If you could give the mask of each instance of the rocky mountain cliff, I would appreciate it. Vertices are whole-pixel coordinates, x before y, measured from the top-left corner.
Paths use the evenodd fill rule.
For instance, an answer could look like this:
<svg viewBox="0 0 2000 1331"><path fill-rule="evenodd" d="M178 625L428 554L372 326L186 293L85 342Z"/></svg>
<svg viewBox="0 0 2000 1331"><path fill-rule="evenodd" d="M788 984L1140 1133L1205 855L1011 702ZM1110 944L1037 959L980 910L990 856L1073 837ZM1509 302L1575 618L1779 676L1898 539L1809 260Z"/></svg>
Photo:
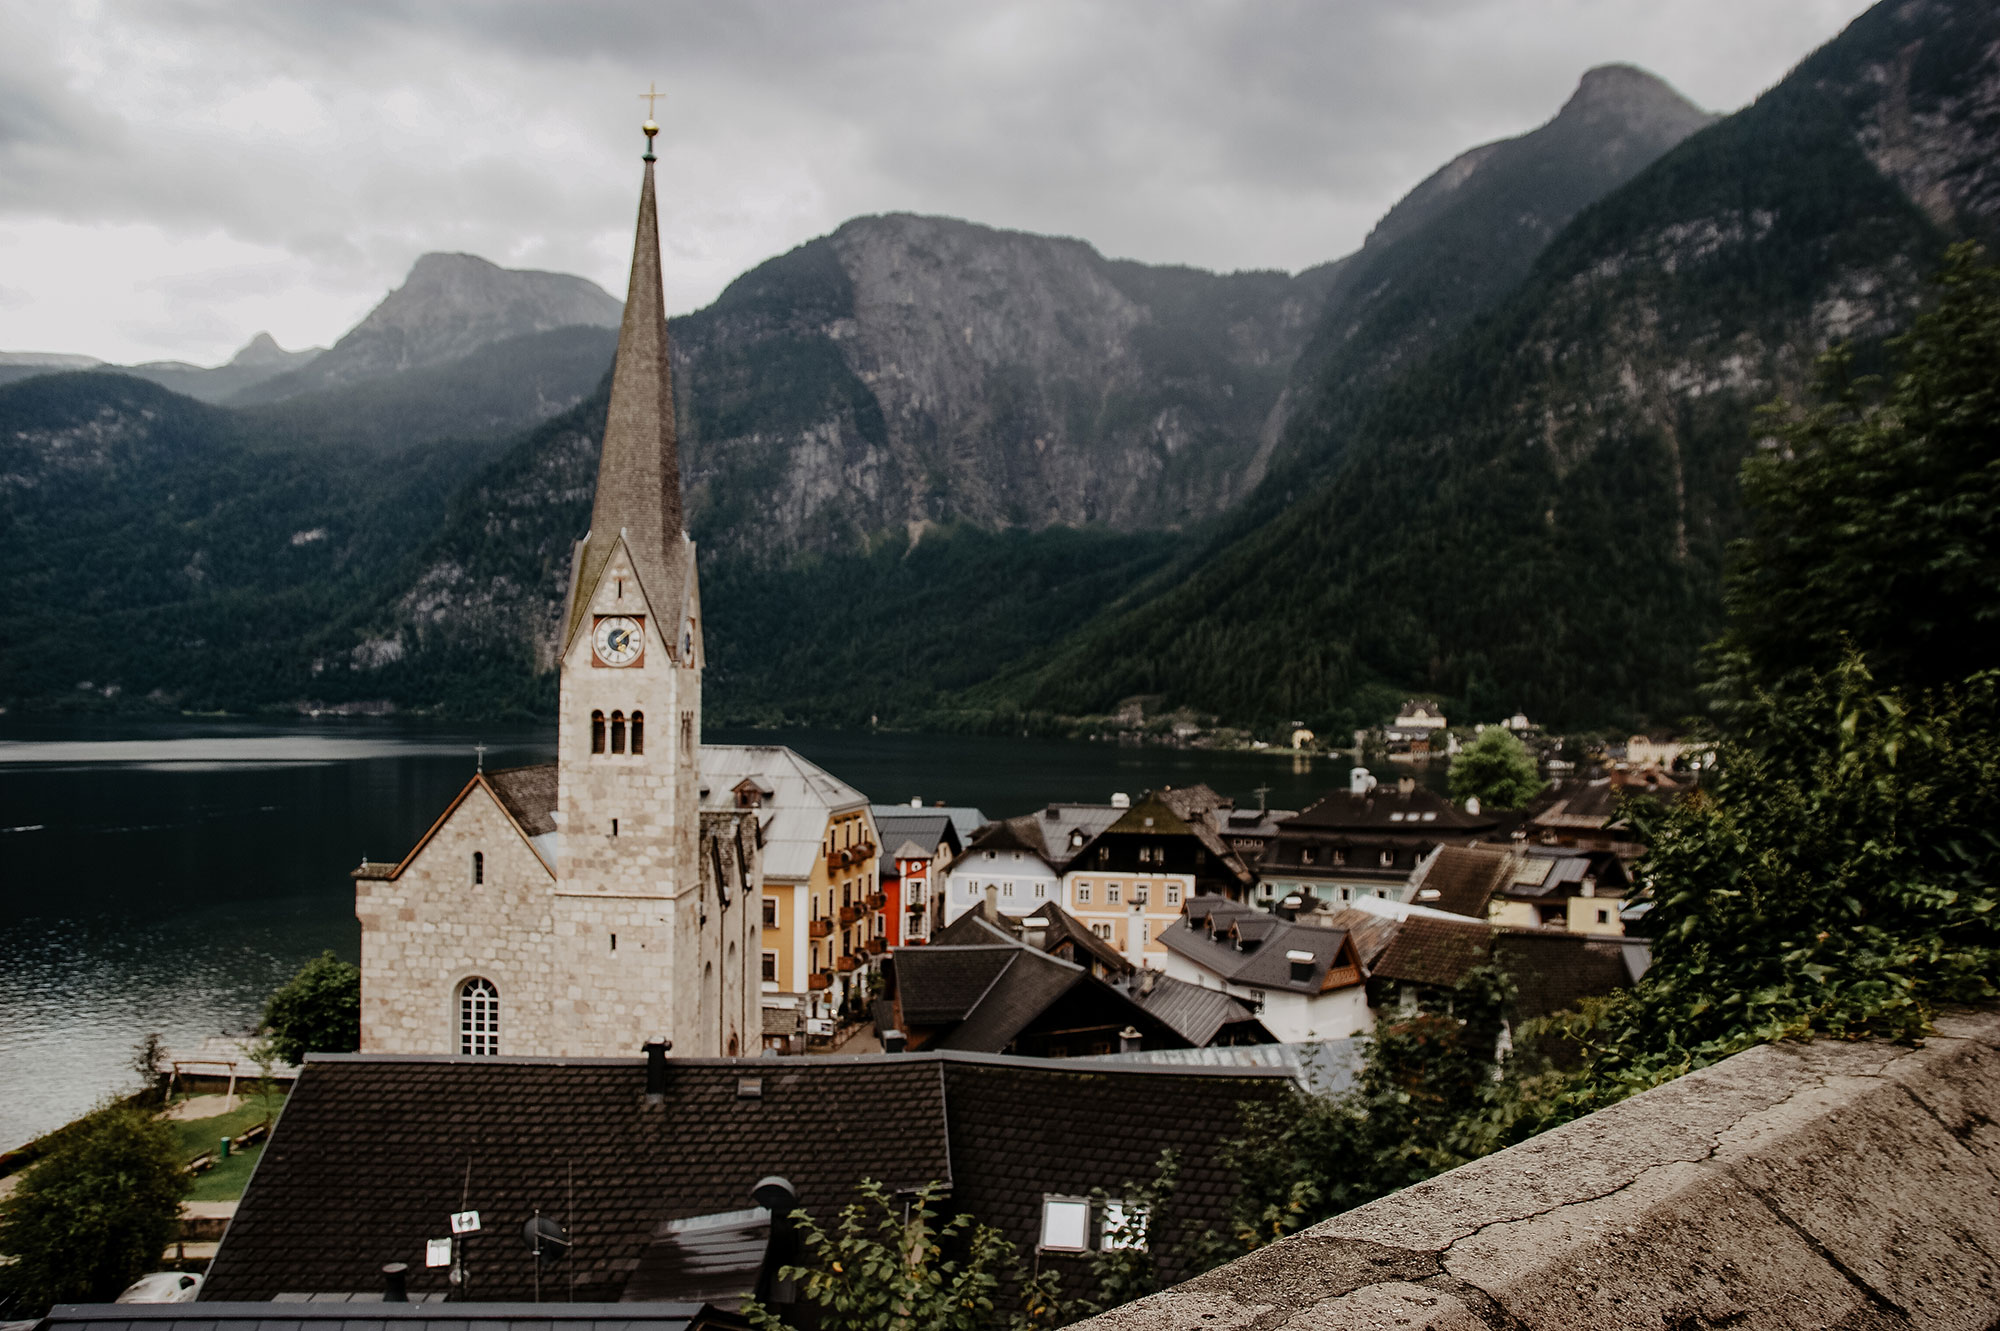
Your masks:
<svg viewBox="0 0 2000 1331"><path fill-rule="evenodd" d="M363 320L309 364L246 389L230 400L239 405L265 402L461 359L492 343L571 326L616 328L623 304L587 279L559 273L505 269L472 255L433 253L419 257L402 286L390 292Z"/></svg>
<svg viewBox="0 0 2000 1331"><path fill-rule="evenodd" d="M1815 357L1837 341L1858 342L1864 357L1909 319L1947 239L1995 234L1995 108L2000 106L2000 12L1971 0L1902 0L1870 10L1748 109L1693 136L1607 198L1579 212L1499 306L1426 359L1341 402L1317 401L1300 419L1301 447L1338 458L1327 480L1283 500L1281 517L1255 530L1233 529L1178 569L1170 591L1141 597L1082 632L1051 659L984 692L983 705L1074 713L1102 710L1126 694L1153 693L1235 717L1349 723L1368 689L1440 691L1489 716L1521 707L1543 719L1620 724L1692 711L1695 656L1719 625L1721 557L1738 521L1737 466L1755 437L1754 405L1808 388Z"/></svg>
<svg viewBox="0 0 2000 1331"><path fill-rule="evenodd" d="M710 307L673 324L691 514L710 542L766 556L858 548L870 533L960 521L989 528L1100 524L1119 529L1177 526L1218 513L1243 494L1257 457L1270 445L1269 419L1334 269L1226 275L1108 260L1080 241L1001 231L951 219L894 215L862 218L745 274Z"/></svg>

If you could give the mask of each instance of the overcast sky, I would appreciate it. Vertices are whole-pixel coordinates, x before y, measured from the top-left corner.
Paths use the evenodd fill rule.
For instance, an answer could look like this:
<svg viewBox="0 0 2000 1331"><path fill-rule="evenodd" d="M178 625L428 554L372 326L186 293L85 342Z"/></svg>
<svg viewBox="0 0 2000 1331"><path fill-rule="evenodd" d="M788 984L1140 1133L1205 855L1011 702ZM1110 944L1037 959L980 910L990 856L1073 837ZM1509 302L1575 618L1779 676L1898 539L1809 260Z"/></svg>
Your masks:
<svg viewBox="0 0 2000 1331"><path fill-rule="evenodd" d="M1736 110L1866 7L1857 0L1070 0L1055 3L841 0L442 4L427 0L225 4L175 0L9 4L0 15L0 349L217 362L262 328L288 346L326 344L363 316L425 250L465 250L507 265L581 273L623 296L647 81L661 86L661 212L670 309L697 309L743 269L864 213L914 210L1085 239L1110 255L1215 268L1299 268L1350 252L1395 198L1463 148L1530 129L1556 112L1586 68L1618 60L1644 65L1708 109Z"/></svg>

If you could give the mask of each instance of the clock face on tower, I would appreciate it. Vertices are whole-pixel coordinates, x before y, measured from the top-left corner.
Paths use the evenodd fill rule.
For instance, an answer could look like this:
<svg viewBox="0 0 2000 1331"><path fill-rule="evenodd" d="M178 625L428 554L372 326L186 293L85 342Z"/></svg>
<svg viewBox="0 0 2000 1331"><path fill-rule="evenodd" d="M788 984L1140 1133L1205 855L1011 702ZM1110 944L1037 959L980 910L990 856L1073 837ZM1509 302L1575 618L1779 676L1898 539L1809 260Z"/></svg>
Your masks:
<svg viewBox="0 0 2000 1331"><path fill-rule="evenodd" d="M592 638L592 644L596 662L604 666L617 667L631 666L639 661L644 651L644 628L640 619L628 616L601 616L596 621Z"/></svg>

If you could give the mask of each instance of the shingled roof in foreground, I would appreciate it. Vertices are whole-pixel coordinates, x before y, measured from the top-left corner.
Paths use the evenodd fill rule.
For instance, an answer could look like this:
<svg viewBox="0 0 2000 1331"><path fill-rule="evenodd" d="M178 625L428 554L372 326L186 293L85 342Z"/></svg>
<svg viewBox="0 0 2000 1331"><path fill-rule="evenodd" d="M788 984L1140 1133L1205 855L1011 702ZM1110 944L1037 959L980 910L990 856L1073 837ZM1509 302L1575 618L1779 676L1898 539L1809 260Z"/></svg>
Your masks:
<svg viewBox="0 0 2000 1331"><path fill-rule="evenodd" d="M1180 1153L1180 1184L1163 1254L1172 1279L1192 1272L1178 1264L1203 1229L1223 1227L1236 1179L1215 1160L1218 1142L1237 1131L1239 1102L1280 1097L1290 1081L1281 1069L1130 1069L979 1055L928 1053L853 1058L672 1060L662 1104L648 1103L645 1060L569 1060L347 1055L309 1057L210 1271L203 1297L226 1302L379 1288L384 1263L408 1262L411 1297L447 1288L444 1271L424 1267L425 1240L447 1236L451 1212L479 1210L483 1229L465 1242L472 1301L531 1300L534 1270L520 1228L537 1211L566 1222L576 1242L561 1279L579 1301L617 1302L666 1222L744 1209L758 1180L774 1174L791 1181L802 1207L828 1220L866 1178L901 1190L935 1180L949 1187L952 1204L1003 1230L1025 1256L1034 1253L1043 1194L1083 1195L1151 1178L1163 1149Z"/></svg>

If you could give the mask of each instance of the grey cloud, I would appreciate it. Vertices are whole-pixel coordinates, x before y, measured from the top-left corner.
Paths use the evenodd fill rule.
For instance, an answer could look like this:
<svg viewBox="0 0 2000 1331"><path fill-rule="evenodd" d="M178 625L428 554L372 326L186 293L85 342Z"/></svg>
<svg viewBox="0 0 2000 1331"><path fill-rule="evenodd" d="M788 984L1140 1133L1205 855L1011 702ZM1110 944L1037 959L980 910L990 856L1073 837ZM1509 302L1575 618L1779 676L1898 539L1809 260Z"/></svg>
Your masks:
<svg viewBox="0 0 2000 1331"><path fill-rule="evenodd" d="M622 282L642 87L659 79L671 300L699 305L744 267L861 213L910 209L1081 237L1112 254L1222 268L1307 266L1351 250L1393 199L1459 150L1545 121L1591 64L1631 59L1724 110L1746 101L1862 7L1854 0L1747 7L1724 0L1401 0L1080 0L977 4L908 0L580 3L196 3L191 0L111 0L94 19L34 8L0 53L0 219L145 224L188 235L216 233L293 256L296 279L340 309L394 284L417 253L445 247ZM0 319L0 345L34 345L32 330ZM184 279L167 298L190 311L205 292Z"/></svg>

